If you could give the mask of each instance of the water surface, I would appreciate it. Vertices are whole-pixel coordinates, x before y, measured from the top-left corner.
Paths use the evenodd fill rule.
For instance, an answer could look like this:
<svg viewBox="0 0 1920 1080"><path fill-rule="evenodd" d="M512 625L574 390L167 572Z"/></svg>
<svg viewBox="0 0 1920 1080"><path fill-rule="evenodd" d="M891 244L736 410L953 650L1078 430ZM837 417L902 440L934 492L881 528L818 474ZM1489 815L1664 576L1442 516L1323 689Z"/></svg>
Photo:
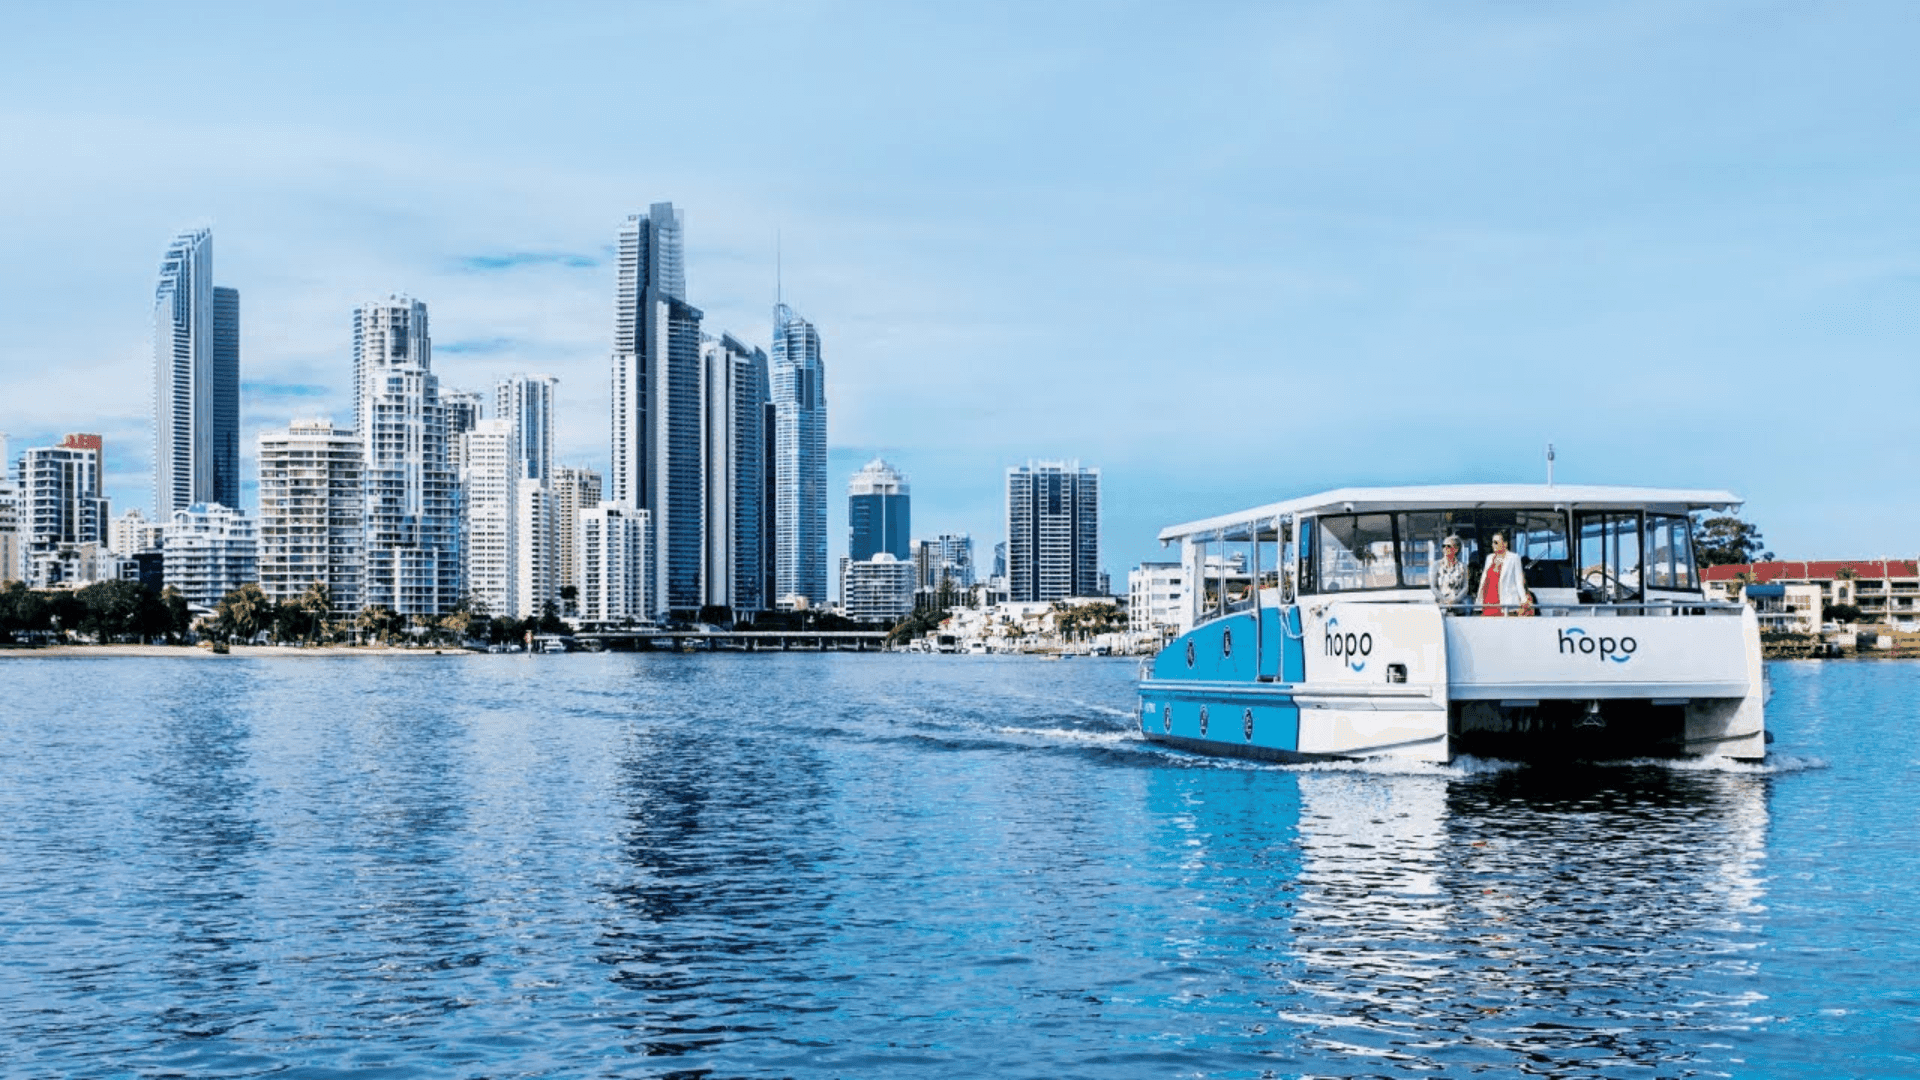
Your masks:
<svg viewBox="0 0 1920 1080"><path fill-rule="evenodd" d="M0 1069L17 1076L1622 1076L1920 1075L1920 861L1916 665L1901 662L1774 665L1774 757L1764 766L1623 765L1547 770L1468 761L1452 768L1286 767L1196 758L1137 740L1130 662L859 655L0 659Z"/></svg>

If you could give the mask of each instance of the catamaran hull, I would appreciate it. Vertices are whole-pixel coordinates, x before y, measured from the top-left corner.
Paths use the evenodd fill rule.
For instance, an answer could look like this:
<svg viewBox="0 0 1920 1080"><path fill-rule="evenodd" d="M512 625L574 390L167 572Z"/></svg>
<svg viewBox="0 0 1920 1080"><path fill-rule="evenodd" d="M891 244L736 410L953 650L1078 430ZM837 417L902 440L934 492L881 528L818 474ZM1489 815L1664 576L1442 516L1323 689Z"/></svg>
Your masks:
<svg viewBox="0 0 1920 1080"><path fill-rule="evenodd" d="M1201 753L1279 762L1387 757L1444 763L1461 754L1506 757L1718 757L1754 761L1764 757L1763 679L1756 621L1752 613L1713 615L1544 614L1526 619L1447 616L1434 606L1334 602L1236 614L1209 622L1178 638L1156 658L1140 689L1140 731L1146 739Z"/></svg>

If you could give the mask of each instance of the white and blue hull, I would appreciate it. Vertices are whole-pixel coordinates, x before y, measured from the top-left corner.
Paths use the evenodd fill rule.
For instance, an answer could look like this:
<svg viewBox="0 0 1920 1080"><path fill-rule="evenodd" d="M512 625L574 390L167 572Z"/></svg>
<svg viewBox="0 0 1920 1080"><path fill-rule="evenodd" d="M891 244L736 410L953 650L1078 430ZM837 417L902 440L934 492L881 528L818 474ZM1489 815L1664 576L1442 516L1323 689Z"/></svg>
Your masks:
<svg viewBox="0 0 1920 1080"><path fill-rule="evenodd" d="M1157 656L1140 687L1140 726L1143 737L1196 752L1283 761L1388 757L1443 763L1462 753L1508 756L1559 755L1594 757L1711 756L1756 760L1764 756L1763 681L1756 619L1750 611L1679 610L1633 613L1591 608L1507 618L1448 615L1432 604L1312 601L1219 617L1180 636Z"/></svg>

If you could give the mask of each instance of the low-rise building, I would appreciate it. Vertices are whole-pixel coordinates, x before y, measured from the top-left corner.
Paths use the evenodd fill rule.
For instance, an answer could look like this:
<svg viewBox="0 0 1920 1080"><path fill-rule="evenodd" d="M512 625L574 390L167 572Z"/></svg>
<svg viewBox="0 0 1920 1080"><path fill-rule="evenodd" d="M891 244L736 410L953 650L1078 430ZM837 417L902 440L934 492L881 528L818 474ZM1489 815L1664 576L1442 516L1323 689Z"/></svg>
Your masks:
<svg viewBox="0 0 1920 1080"><path fill-rule="evenodd" d="M1130 628L1137 632L1157 633L1164 637L1174 636L1191 627L1190 583L1186 569L1179 561L1164 562L1144 562L1128 573L1128 615Z"/></svg>
<svg viewBox="0 0 1920 1080"><path fill-rule="evenodd" d="M1708 597L1725 600L1741 599L1743 587L1754 585L1805 585L1817 587L1822 606L1849 605L1860 609L1862 623L1920 623L1920 569L1914 560L1887 559L1776 561L1707 567L1702 575Z"/></svg>

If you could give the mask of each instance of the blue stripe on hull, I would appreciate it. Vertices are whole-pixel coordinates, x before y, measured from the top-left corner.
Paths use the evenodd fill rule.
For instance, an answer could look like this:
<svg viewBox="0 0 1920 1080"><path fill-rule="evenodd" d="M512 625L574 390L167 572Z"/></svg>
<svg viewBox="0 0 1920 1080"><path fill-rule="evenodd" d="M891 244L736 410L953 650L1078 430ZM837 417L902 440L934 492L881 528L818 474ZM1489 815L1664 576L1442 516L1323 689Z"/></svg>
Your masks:
<svg viewBox="0 0 1920 1080"><path fill-rule="evenodd" d="M1204 753L1281 760L1298 759L1300 711L1296 704L1270 680L1294 683L1304 678L1303 641L1291 631L1301 625L1298 607L1261 612L1258 627L1253 612L1243 612L1202 625L1178 639L1156 657L1152 665L1153 694L1141 698L1140 729L1148 738ZM1208 687L1179 688L1165 683L1213 683Z"/></svg>
<svg viewBox="0 0 1920 1080"><path fill-rule="evenodd" d="M1187 741L1221 745L1224 753L1250 748L1292 753L1298 748L1299 708L1287 698L1271 703L1250 703L1209 698L1158 695L1159 700L1142 698L1140 724L1142 733L1150 738L1174 737Z"/></svg>

